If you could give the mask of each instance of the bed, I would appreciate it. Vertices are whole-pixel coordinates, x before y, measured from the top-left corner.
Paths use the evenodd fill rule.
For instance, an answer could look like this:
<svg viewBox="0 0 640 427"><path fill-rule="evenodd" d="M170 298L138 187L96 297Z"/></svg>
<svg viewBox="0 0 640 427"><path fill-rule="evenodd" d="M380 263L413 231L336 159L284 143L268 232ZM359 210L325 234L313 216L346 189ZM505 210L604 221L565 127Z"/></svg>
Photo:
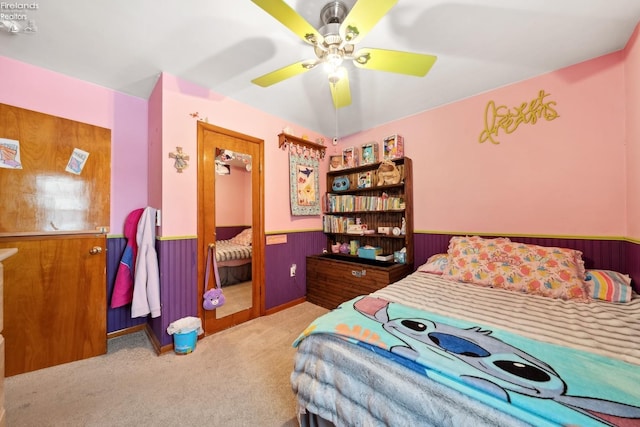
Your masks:
<svg viewBox="0 0 640 427"><path fill-rule="evenodd" d="M227 286L252 280L252 229L248 228L243 230L230 239L220 240L216 241L216 260L220 278L221 286Z"/></svg>
<svg viewBox="0 0 640 427"><path fill-rule="evenodd" d="M406 278L369 295L356 298L314 321L293 344L297 347L291 381L298 402L300 423L304 426L346 425L353 426L557 426L561 425L640 426L640 296L631 290L629 276L603 270L585 270L578 251L543 252L529 244L523 251L532 251L524 258L515 251L504 251L515 246L507 239L495 240L460 237L455 243L453 237L448 253L428 262ZM520 290L514 289L519 280L512 268L525 271L534 264L547 280L541 287L520 279ZM563 255L575 269L573 277L567 277ZM487 267L496 269L498 273L490 278L484 274ZM461 241L468 243L466 249L455 245ZM478 248L478 243L497 247ZM544 270L540 262L554 267ZM582 287L584 294L580 294L574 287ZM471 270L478 276L465 276ZM500 276L508 279L500 285Z"/></svg>

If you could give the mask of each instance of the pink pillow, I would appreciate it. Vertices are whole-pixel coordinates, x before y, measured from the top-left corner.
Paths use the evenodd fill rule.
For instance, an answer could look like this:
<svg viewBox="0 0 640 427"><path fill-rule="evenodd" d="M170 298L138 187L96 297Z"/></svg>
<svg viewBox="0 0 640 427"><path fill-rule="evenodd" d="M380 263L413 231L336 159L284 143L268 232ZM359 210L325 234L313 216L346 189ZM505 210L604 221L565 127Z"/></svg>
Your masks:
<svg viewBox="0 0 640 427"><path fill-rule="evenodd" d="M421 272L430 273L440 275L442 275L444 271L448 266L448 254L444 253L433 255L427 259L426 263L420 266L417 270Z"/></svg>
<svg viewBox="0 0 640 427"><path fill-rule="evenodd" d="M590 300L589 290L584 281L585 271L581 252L573 249L541 246L512 242L508 239L486 239L476 236L451 238L448 253L449 259L448 266L443 273L443 277L459 281L553 298L586 302Z"/></svg>

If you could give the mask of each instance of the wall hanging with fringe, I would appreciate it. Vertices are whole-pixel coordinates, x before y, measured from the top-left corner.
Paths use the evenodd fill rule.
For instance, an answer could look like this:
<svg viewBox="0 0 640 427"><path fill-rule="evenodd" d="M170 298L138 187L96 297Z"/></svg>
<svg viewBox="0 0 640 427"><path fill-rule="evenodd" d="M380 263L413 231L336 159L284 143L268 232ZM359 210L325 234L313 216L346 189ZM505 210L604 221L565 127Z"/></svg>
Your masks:
<svg viewBox="0 0 640 427"><path fill-rule="evenodd" d="M319 184L319 159L321 156L321 152L315 149L301 146L296 144L287 144L289 154L290 176L290 194L291 212L293 216L316 215L320 215L321 211L320 205Z"/></svg>

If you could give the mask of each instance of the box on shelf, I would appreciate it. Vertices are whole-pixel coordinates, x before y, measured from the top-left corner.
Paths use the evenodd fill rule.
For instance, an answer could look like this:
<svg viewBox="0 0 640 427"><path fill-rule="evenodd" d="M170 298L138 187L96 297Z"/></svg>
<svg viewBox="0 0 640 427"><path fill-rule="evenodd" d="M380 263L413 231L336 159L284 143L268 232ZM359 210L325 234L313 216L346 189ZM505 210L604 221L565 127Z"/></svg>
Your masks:
<svg viewBox="0 0 640 427"><path fill-rule="evenodd" d="M367 230L367 225L365 224L347 224L347 234L353 234L364 235Z"/></svg>
<svg viewBox="0 0 640 427"><path fill-rule="evenodd" d="M391 234L391 231L392 227L386 226L379 226L377 230L378 233L387 235Z"/></svg>
<svg viewBox="0 0 640 427"><path fill-rule="evenodd" d="M399 158L404 157L404 138L398 134L394 134L385 138L383 142L383 160L390 160Z"/></svg>
<svg viewBox="0 0 640 427"><path fill-rule="evenodd" d="M402 251L395 251L394 254L393 260L397 263L404 264L406 263L406 252Z"/></svg>
<svg viewBox="0 0 640 427"><path fill-rule="evenodd" d="M377 142L370 142L361 146L362 155L361 156L361 164L363 165L377 163L379 160L379 151Z"/></svg>
<svg viewBox="0 0 640 427"><path fill-rule="evenodd" d="M375 260L376 256L381 255L382 251L382 247L362 247L358 248L358 256L362 258L373 259Z"/></svg>
<svg viewBox="0 0 640 427"><path fill-rule="evenodd" d="M339 170L343 168L343 160L342 155L332 155L330 156L329 157L330 161L329 166L329 170L331 171L335 170Z"/></svg>
<svg viewBox="0 0 640 427"><path fill-rule="evenodd" d="M343 160L343 168L351 168L359 166L359 160L358 151L353 147L349 147L344 149L342 154Z"/></svg>

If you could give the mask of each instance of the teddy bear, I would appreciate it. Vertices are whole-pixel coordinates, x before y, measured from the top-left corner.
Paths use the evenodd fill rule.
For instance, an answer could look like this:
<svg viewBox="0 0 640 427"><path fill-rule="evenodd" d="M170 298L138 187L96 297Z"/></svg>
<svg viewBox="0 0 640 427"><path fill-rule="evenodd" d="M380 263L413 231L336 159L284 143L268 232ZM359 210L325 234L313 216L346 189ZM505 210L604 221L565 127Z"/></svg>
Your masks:
<svg viewBox="0 0 640 427"><path fill-rule="evenodd" d="M400 183L401 177L400 172L393 161L384 160L380 165L377 172L378 180L378 186L383 185L391 185Z"/></svg>

